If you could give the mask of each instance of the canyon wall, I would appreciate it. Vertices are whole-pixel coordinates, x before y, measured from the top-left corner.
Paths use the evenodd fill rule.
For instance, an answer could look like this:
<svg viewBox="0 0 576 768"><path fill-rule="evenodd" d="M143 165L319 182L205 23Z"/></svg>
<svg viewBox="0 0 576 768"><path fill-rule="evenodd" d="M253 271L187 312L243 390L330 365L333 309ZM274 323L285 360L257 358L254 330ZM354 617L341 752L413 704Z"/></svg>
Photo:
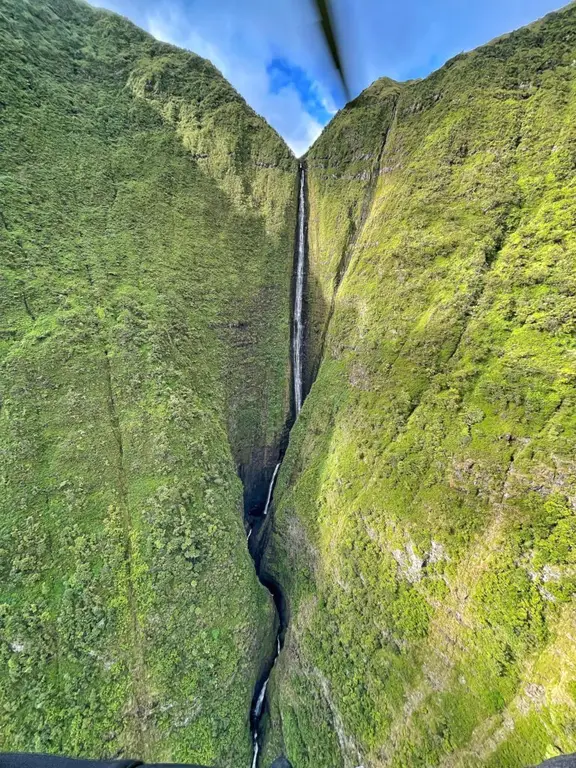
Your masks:
<svg viewBox="0 0 576 768"><path fill-rule="evenodd" d="M263 480L275 463L289 405L290 299L297 193L297 164L281 138L254 113L208 61L159 42L116 15L70 0L0 0L0 633L0 750L27 750L91 756L130 755L151 761L198 762L230 767L250 764L249 710L254 686L274 642L272 600L257 580L245 541L242 476L249 504L266 492Z"/></svg>
<svg viewBox="0 0 576 768"><path fill-rule="evenodd" d="M575 405L576 233L576 5L448 63L426 80L400 84L380 79L333 119L306 158L309 185L308 382L313 384L293 433L275 492L274 532L265 567L286 591L290 620L286 643L269 684L268 759L284 752L295 768L405 768L412 766L519 768L576 748L576 468Z"/></svg>
<svg viewBox="0 0 576 768"><path fill-rule="evenodd" d="M451 62L425 80L403 83L380 79L337 115L306 156L308 257L306 273L305 403L290 437L265 530L264 580L282 590L286 640L270 679L263 723L263 766L284 753L295 768L520 768L576 748L576 426L575 417L576 349L576 5ZM290 418L290 325L298 164L284 143L205 59L156 41L124 19L73 0L0 0L0 748L238 766L251 763L250 704L276 642L274 610L247 551L243 513L261 510Z"/></svg>

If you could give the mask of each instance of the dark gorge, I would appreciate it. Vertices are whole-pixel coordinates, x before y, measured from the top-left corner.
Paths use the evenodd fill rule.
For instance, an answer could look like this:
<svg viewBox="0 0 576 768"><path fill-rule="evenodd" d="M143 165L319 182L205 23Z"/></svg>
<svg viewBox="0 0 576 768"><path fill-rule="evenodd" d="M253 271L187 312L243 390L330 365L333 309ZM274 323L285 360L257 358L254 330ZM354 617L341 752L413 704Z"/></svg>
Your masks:
<svg viewBox="0 0 576 768"><path fill-rule="evenodd" d="M273 494L289 438L290 427L297 418L302 406L305 394L304 389L305 289L307 242L306 237L307 231L306 178L305 165L301 163L299 167L297 220L293 285L291 357L292 409L285 431L285 437L281 443L278 460L269 479L264 503L256 514L249 511L246 515L247 537L248 546L259 580L272 596L276 611L275 620L276 644L272 657L265 662L264 669L255 689L250 714L250 721L254 747L252 768L258 768L263 734L262 724L265 711L267 686L275 663L282 650L289 621L288 605L280 584L263 568L263 562L270 538L270 528L273 524Z"/></svg>

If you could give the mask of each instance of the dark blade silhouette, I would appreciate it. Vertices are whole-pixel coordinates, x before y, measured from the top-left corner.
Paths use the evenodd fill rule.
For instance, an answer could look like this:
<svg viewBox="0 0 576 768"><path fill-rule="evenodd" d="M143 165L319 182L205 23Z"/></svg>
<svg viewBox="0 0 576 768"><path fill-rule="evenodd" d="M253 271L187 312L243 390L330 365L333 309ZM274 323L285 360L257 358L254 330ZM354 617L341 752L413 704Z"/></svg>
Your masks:
<svg viewBox="0 0 576 768"><path fill-rule="evenodd" d="M330 0L314 0L317 9L319 14L322 31L324 36L334 65L339 75L347 100L350 100L350 90L343 64L341 55L336 36L333 16L330 5Z"/></svg>

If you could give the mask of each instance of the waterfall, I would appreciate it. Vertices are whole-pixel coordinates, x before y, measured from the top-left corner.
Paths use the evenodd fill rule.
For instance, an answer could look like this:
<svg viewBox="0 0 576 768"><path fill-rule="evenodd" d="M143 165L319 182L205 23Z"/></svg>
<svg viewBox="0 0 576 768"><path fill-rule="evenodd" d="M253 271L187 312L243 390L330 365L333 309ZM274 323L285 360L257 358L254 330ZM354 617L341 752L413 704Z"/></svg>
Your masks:
<svg viewBox="0 0 576 768"><path fill-rule="evenodd" d="M266 679L262 687L259 695L257 701L254 714L257 718L261 715L267 686L268 684L268 679Z"/></svg>
<svg viewBox="0 0 576 768"><path fill-rule="evenodd" d="M303 400L303 336L304 332L303 319L303 302L305 271L306 245L306 216L305 193L306 173L302 163L300 169L300 183L298 209L298 227L297 260L293 324L293 373L295 414L298 415L301 409Z"/></svg>
<svg viewBox="0 0 576 768"><path fill-rule="evenodd" d="M282 649L281 629L276 638L276 646L275 653L271 661L267 675L259 687L257 686L251 709L250 716L252 733L253 749L252 768L257 768L260 749L260 724L263 711L267 687L273 667ZM268 514L278 473L282 462L278 462L275 468L269 484L265 506L262 515L262 520L264 520ZM277 602L277 598L273 595L277 610L279 610L279 605ZM248 538L249 540L254 528L250 528ZM265 582L261 582L269 589Z"/></svg>
<svg viewBox="0 0 576 768"><path fill-rule="evenodd" d="M260 566L261 556L259 534L262 526L271 524L265 522L271 507L275 485L282 461L284 449L281 448L280 458L274 469L268 488L265 504L262 511L251 516L251 523L247 536L250 552L255 562L259 579L273 597L280 621L280 628L277 634L275 652L268 664L266 676L256 687L250 713L250 720L253 744L252 768L258 768L261 745L261 722L266 700L266 692L272 670L282 650L284 639L286 614L283 605L283 597L280 587L261 573ZM303 361L304 333L303 310L307 238L306 223L306 174L304 166L300 163L297 232L296 273L293 313L292 342L292 367L295 416L299 414L303 401Z"/></svg>
<svg viewBox="0 0 576 768"><path fill-rule="evenodd" d="M266 517L269 511L270 506L275 485L277 476L282 462L278 462L274 470L269 487L265 506L263 516Z"/></svg>
<svg viewBox="0 0 576 768"><path fill-rule="evenodd" d="M268 677L264 682L258 696L256 704L253 711L253 717L256 722L258 722L261 716L267 687L269 679ZM253 732L253 753L252 768L257 768L260 747L259 742L259 733L257 727Z"/></svg>

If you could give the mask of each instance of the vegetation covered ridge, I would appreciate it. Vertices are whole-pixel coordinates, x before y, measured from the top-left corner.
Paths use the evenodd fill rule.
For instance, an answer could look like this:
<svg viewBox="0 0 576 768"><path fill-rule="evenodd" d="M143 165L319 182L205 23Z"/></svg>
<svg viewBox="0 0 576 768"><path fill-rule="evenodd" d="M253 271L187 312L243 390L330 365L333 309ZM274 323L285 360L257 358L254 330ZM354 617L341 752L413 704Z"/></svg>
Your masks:
<svg viewBox="0 0 576 768"><path fill-rule="evenodd" d="M576 661L574 640L576 569L575 361L576 275L576 5L451 62L425 80L401 84L381 79L336 116L307 155L309 194L309 382L318 373L291 438L276 488L274 530L264 566L285 589L291 615L285 644L269 684L270 720L266 758L284 752L295 768L405 768L418 766L520 768L576 748Z"/></svg>
<svg viewBox="0 0 576 768"><path fill-rule="evenodd" d="M249 711L253 689L274 644L272 600L258 582L244 539L242 476L249 505L267 491L263 479L275 464L289 406L290 294L297 193L297 164L282 139L253 112L207 60L158 42L120 17L72 0L0 0L0 536L0 750L28 750L90 756L135 755L142 759L237 766L251 762Z"/></svg>

